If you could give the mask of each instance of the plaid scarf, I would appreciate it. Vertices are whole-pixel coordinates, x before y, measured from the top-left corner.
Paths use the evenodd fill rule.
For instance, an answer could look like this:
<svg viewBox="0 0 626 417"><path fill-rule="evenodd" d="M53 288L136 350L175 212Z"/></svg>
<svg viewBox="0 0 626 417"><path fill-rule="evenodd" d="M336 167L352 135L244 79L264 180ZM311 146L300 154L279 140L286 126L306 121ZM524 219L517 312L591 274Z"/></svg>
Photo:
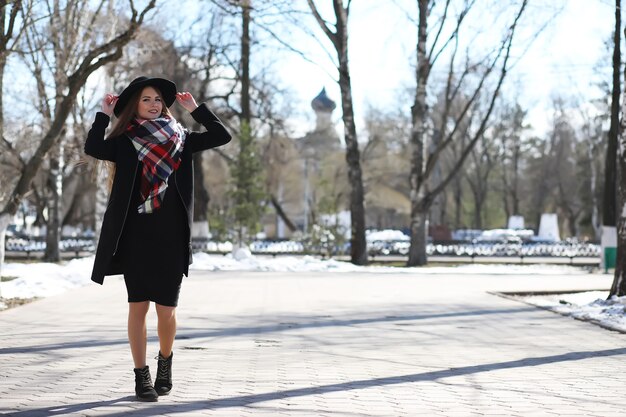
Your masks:
<svg viewBox="0 0 626 417"><path fill-rule="evenodd" d="M141 196L144 202L138 206L138 213L152 213L161 207L168 184L168 178L180 165L182 150L184 145L186 134L182 126L173 118L161 118L151 120L137 119L132 121L127 129L127 133L137 152L138 161L143 162L142 176L140 190Z"/></svg>

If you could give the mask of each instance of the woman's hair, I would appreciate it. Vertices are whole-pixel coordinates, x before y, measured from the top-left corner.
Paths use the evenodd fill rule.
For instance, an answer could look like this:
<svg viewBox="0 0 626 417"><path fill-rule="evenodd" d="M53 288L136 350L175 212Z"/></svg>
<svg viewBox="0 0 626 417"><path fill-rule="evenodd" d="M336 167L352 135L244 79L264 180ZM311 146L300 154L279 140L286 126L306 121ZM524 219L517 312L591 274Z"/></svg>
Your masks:
<svg viewBox="0 0 626 417"><path fill-rule="evenodd" d="M117 137L124 133L131 122L136 116L136 113L143 88L133 93L126 105L120 113L109 134L106 139ZM109 193L111 190L115 175L116 166L114 162L104 161L104 164L108 172L108 178L107 182ZM162 111L160 117L171 117L171 113L166 105L161 92L156 86L149 86L155 89L161 99L162 105Z"/></svg>

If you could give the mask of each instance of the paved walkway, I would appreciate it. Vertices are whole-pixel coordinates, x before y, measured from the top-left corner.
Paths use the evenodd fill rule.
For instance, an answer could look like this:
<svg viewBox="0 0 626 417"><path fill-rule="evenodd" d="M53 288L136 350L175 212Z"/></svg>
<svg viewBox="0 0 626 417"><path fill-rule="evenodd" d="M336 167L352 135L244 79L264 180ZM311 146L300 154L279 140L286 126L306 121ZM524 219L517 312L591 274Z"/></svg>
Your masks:
<svg viewBox="0 0 626 417"><path fill-rule="evenodd" d="M126 307L123 281L118 277L107 278L104 287L93 285L0 313L0 413L15 416L84 415L89 416L163 415L254 416L534 416L624 416L626 412L623 396L626 383L626 336L493 295L487 291L516 291L608 288L611 277L600 275L567 276L433 275L330 273L284 273L194 272L183 284L179 314L179 332L175 348L173 393L155 403L134 402L132 365L125 332ZM150 310L149 358L156 356L158 349L155 333L156 314ZM157 361L149 359L154 376Z"/></svg>

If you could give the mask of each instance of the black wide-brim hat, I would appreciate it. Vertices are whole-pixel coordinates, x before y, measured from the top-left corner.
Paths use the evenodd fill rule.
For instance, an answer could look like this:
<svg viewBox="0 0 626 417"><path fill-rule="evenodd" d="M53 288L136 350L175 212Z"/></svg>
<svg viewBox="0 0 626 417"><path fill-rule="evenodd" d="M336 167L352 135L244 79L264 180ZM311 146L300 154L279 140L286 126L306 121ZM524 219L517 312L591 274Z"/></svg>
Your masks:
<svg viewBox="0 0 626 417"><path fill-rule="evenodd" d="M140 76L132 81L122 92L119 97L114 109L114 113L117 117L121 113L134 93L148 86L156 87L161 93L162 97L161 97L167 107L169 107L175 102L177 89L175 83L169 80L161 78L149 78L144 76Z"/></svg>

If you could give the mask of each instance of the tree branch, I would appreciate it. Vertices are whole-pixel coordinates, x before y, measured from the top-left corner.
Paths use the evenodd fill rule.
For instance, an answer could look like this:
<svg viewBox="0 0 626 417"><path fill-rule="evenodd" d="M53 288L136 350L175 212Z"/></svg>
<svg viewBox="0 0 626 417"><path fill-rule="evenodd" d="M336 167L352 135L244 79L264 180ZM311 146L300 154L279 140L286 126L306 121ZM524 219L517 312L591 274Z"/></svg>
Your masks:
<svg viewBox="0 0 626 417"><path fill-rule="evenodd" d="M461 25L464 19L473 5L476 0L472 0L471 2L466 4L462 12L458 16L455 29L448 38L439 50L435 54L433 58L433 54L437 40L437 38L431 47L431 51L428 58L433 66L440 55L447 46L458 34ZM443 17L441 26L439 31L441 31L445 20L445 16ZM439 32L436 36L439 37ZM446 12L447 10L447 4L446 6Z"/></svg>
<svg viewBox="0 0 626 417"><path fill-rule="evenodd" d="M278 200L274 194L270 194L270 198L272 205L281 219L282 219L291 232L296 232L297 228L293 223L287 216Z"/></svg>
<svg viewBox="0 0 626 417"><path fill-rule="evenodd" d="M94 49L86 54L82 62L76 71L68 77L68 90L65 96L61 99L55 110L54 119L41 140L38 147L26 165L11 194L0 214L15 214L21 201L31 185L32 181L42 164L46 155L56 142L65 125L68 116L79 92L86 82L87 78L97 69L121 55L123 46L129 42L135 34L138 28L142 23L146 13L154 7L156 0L152 0L138 16L131 0L132 16L129 28L124 32L110 41ZM115 52L105 56L92 64L93 60L115 48Z"/></svg>
<svg viewBox="0 0 626 417"><path fill-rule="evenodd" d="M6 33L2 34L3 35L2 44L3 48L7 44L9 39L13 36L14 27L18 12L22 7L22 0L16 0L13 4L11 11L10 10L9 22Z"/></svg>
<svg viewBox="0 0 626 417"><path fill-rule="evenodd" d="M313 0L306 0L315 18L319 25L332 43L336 45L337 34L331 31L326 22L322 17L319 12Z"/></svg>
<svg viewBox="0 0 626 417"><path fill-rule="evenodd" d="M454 176L460 169L471 150L483 134L494 106L508 69L507 65L510 57L510 54L515 32L518 23L527 5L528 0L523 0L522 4L509 30L508 37L503 42L506 52L501 69L500 74L496 88L491 98L488 110L482 120L479 128L470 142L462 152L460 157L446 178L428 194L434 196L441 192Z"/></svg>
<svg viewBox="0 0 626 417"><path fill-rule="evenodd" d="M25 160L23 159L19 153L15 148L11 142L9 142L3 135L2 140L2 142L12 155L15 156L20 164L20 169L22 169L26 164Z"/></svg>

